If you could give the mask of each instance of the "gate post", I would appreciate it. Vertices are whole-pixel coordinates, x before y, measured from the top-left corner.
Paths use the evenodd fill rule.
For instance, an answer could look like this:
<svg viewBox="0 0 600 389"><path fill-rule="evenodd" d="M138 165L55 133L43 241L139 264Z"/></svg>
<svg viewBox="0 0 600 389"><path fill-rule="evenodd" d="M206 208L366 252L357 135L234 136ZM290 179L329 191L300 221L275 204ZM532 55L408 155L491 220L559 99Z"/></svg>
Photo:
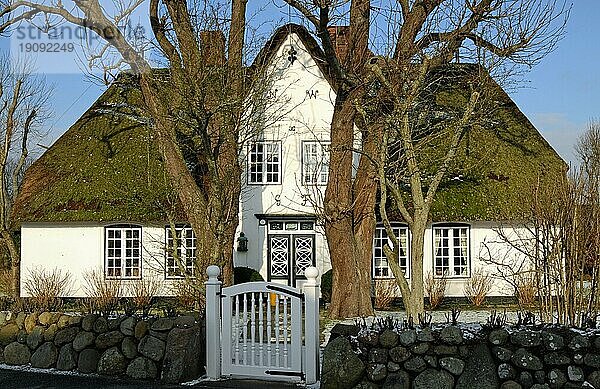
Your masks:
<svg viewBox="0 0 600 389"><path fill-rule="evenodd" d="M206 323L206 373L208 378L215 380L219 379L221 375L221 346L220 341L221 333L221 282L216 278L220 275L220 270L218 266L212 265L205 269L209 279L205 282L206 288L206 313L205 317Z"/></svg>
<svg viewBox="0 0 600 389"><path fill-rule="evenodd" d="M320 331L319 324L319 305L320 285L318 281L319 272L317 268L312 266L305 269L305 274L307 281L303 286L303 292L305 296L305 327L306 375L305 379L307 384L315 384L319 379L319 371L320 367L319 356L319 335Z"/></svg>

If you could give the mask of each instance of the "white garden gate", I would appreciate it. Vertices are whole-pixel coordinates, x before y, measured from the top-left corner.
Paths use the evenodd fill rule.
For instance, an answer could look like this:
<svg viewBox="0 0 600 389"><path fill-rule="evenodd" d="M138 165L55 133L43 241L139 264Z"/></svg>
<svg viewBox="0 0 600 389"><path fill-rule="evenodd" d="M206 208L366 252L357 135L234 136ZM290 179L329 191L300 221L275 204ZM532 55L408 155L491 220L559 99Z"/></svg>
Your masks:
<svg viewBox="0 0 600 389"><path fill-rule="evenodd" d="M216 266L209 266L207 270L208 280L206 284L206 342L207 376L211 379L218 379L222 377L245 377L272 380L298 381L303 380L308 384L316 383L319 378L319 287L317 280L319 272L315 267L306 268L305 274L307 281L303 286L302 290L285 285L263 282L251 282L222 288L219 279L220 269Z"/></svg>

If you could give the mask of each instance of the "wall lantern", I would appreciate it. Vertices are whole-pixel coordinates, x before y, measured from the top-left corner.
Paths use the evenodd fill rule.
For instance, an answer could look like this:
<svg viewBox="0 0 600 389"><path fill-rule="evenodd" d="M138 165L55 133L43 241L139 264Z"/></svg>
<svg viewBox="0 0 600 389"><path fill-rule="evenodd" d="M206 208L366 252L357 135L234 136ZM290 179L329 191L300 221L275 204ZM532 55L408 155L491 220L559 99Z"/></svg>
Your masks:
<svg viewBox="0 0 600 389"><path fill-rule="evenodd" d="M243 232L240 232L240 235L237 240L238 245L237 246L237 251L240 252L247 252L248 250L248 239Z"/></svg>

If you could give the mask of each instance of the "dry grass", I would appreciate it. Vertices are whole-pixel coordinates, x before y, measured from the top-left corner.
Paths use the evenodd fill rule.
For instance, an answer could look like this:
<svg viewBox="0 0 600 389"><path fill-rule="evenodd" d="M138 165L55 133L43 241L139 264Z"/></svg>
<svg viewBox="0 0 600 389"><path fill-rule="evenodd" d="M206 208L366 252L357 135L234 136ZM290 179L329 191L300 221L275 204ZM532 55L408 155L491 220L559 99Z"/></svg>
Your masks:
<svg viewBox="0 0 600 389"><path fill-rule="evenodd" d="M464 288L464 294L471 302L475 307L480 307L491 290L493 283L492 277L481 269L477 269L472 275L468 281Z"/></svg>
<svg viewBox="0 0 600 389"><path fill-rule="evenodd" d="M379 279L375 281L375 301L374 301L376 309L387 309L391 308L392 303L397 295L397 288L395 280L383 280Z"/></svg>
<svg viewBox="0 0 600 389"><path fill-rule="evenodd" d="M434 309L438 307L444 299L447 285L447 276L438 277L434 277L432 273L429 271L425 279L425 291L429 297L429 301L430 309Z"/></svg>
<svg viewBox="0 0 600 389"><path fill-rule="evenodd" d="M524 307L530 307L535 305L537 293L537 288L536 284L535 275L533 272L528 272L526 273L522 273L515 276L515 280L516 288L515 293L519 306Z"/></svg>
<svg viewBox="0 0 600 389"><path fill-rule="evenodd" d="M195 279L181 279L183 280L174 281L172 285L171 291L176 298L179 305L180 306L186 309L195 310L202 310L205 306L205 295L203 285Z"/></svg>
<svg viewBox="0 0 600 389"><path fill-rule="evenodd" d="M102 270L94 269L84 272L85 281L84 290L87 297L86 302L88 310L92 312L98 312L104 315L108 315L114 312L119 307L119 300L122 295L123 290L121 280L117 279L105 279L104 275Z"/></svg>
<svg viewBox="0 0 600 389"><path fill-rule="evenodd" d="M160 294L162 287L162 279L153 276L134 280L127 286L128 293L131 297L132 304L135 310L141 310L144 317L148 315L152 307L154 298Z"/></svg>
<svg viewBox="0 0 600 389"><path fill-rule="evenodd" d="M29 269L23 287L26 293L30 295L30 301L34 309L49 311L57 311L62 305L62 301L61 297L67 294L71 291L72 283L72 275L67 271L63 272L61 269L55 268L51 270L47 270L42 268L36 268L34 269Z"/></svg>

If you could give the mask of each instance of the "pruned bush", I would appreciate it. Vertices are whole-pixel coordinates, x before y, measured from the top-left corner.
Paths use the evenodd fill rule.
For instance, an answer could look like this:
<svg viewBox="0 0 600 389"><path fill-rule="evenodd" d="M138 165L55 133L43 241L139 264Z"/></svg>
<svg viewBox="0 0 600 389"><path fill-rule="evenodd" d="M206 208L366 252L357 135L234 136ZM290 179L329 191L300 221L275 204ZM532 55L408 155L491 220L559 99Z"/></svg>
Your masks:
<svg viewBox="0 0 600 389"><path fill-rule="evenodd" d="M321 298L326 302L330 302L331 300L332 288L332 270L330 269L321 276Z"/></svg>
<svg viewBox="0 0 600 389"><path fill-rule="evenodd" d="M102 270L96 269L92 269L83 273L86 281L84 285L84 291L86 295L86 304L89 311L96 312L106 316L116 311L119 306L119 301L122 296L123 289L121 279L107 279L105 278Z"/></svg>
<svg viewBox="0 0 600 389"><path fill-rule="evenodd" d="M72 278L70 272L55 268L51 270L40 268L29 269L23 285L23 289L30 297L30 302L34 309L49 311L56 311L62 306L62 302L61 298L71 292L72 282Z"/></svg>
<svg viewBox="0 0 600 389"><path fill-rule="evenodd" d="M162 281L156 277L147 277L139 279L130 282L127 287L128 295L130 296L131 306L134 312L141 311L144 317L148 316L153 305L155 298L160 294L162 287Z"/></svg>
<svg viewBox="0 0 600 389"><path fill-rule="evenodd" d="M391 308L393 302L397 295L397 286L394 280L379 279L375 281L375 295L374 304L376 309L387 309Z"/></svg>
<svg viewBox="0 0 600 389"><path fill-rule="evenodd" d="M259 272L254 269L246 267L234 267L234 284L239 284L249 282L264 281L263 277L261 276Z"/></svg>
<svg viewBox="0 0 600 389"><path fill-rule="evenodd" d="M515 296L520 307L530 307L534 305L536 301L536 297L538 292L536 283L535 274L534 272L526 272L515 275Z"/></svg>
<svg viewBox="0 0 600 389"><path fill-rule="evenodd" d="M471 276L467 282L464 288L464 293L465 295L475 307L480 307L491 290L493 283L492 277L481 269L477 269Z"/></svg>
<svg viewBox="0 0 600 389"><path fill-rule="evenodd" d="M447 279L446 275L439 277L434 277L432 273L429 271L425 279L425 291L429 297L429 301L430 309L434 309L438 307L444 299L447 285Z"/></svg>

